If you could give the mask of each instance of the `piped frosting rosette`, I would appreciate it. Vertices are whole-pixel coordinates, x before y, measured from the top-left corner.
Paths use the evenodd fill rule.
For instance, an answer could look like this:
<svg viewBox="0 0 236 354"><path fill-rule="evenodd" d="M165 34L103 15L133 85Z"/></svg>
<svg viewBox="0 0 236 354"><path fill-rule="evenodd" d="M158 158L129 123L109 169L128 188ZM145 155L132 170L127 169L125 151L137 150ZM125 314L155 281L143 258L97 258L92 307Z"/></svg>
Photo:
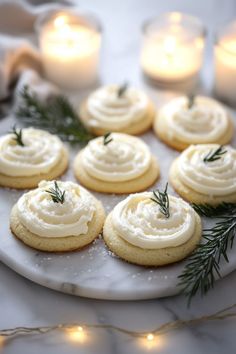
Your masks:
<svg viewBox="0 0 236 354"><path fill-rule="evenodd" d="M101 137L94 139L88 143L82 154L82 164L87 173L91 176L102 181L115 182L123 182L138 178L142 175L149 169L151 162L151 154L148 147L141 139L121 133L112 133L111 136L112 141L108 144L104 146L104 138Z"/></svg>
<svg viewBox="0 0 236 354"><path fill-rule="evenodd" d="M88 126L101 128L107 131L120 131L132 125L140 122L146 114L150 106L149 100L145 93L132 87L128 87L123 95L119 97L118 93L119 87L116 85L108 85L110 86L105 86L97 90L88 97L87 102L87 109L91 117L91 118L88 122Z"/></svg>
<svg viewBox="0 0 236 354"><path fill-rule="evenodd" d="M218 149L220 145L212 144L208 144L206 145L193 145L184 151L177 160L176 166L177 170L178 178L185 186L198 193L214 197L221 197L236 194L236 150L229 146L224 147L225 153L220 156L214 161L205 161L206 157Z"/></svg>
<svg viewBox="0 0 236 354"><path fill-rule="evenodd" d="M170 215L168 219L160 212L160 208L158 204L151 200L152 196L153 196L151 192L143 192L145 193L133 194L118 204L114 209L111 215L111 220L112 226L117 235L129 243L142 249L155 250L172 247L176 247L184 244L193 236L196 226L196 215L192 207L181 199L169 195L170 211Z"/></svg>
<svg viewBox="0 0 236 354"><path fill-rule="evenodd" d="M159 176L159 167L158 163L150 151L147 145L139 138L123 133L111 133L106 140L106 136L96 138L90 141L85 148L78 153L74 161L74 172L77 179L86 187L99 192L120 194L136 192L144 190L152 185L156 181Z"/></svg>
<svg viewBox="0 0 236 354"><path fill-rule="evenodd" d="M191 206L181 199L161 192L162 197L158 196L159 191L154 193L147 192L132 194L115 206L111 213L107 217L103 231L103 238L109 249L121 258L129 262L140 265L149 266L161 266L173 263L183 259L189 255L196 247L200 240L202 231L201 220L200 218ZM163 195L165 195L165 200L164 202ZM165 209L162 208L165 204Z"/></svg>
<svg viewBox="0 0 236 354"><path fill-rule="evenodd" d="M54 202L51 196L47 191L54 187L54 182L41 181L38 188L23 195L17 203L17 213L20 223L28 230L32 233L41 237L46 238L56 237L57 238L71 236L77 236L86 234L88 232L88 228L96 210L95 199L87 190L77 184L70 182L57 182L59 187L65 192L64 203Z"/></svg>
<svg viewBox="0 0 236 354"><path fill-rule="evenodd" d="M160 109L155 125L155 129L162 139L167 141L172 146L182 150L189 145L193 144L214 143L225 144L229 142L232 136L232 124L229 115L223 106L216 101L207 97L197 96L194 101L193 105L189 107L189 99L184 96L172 100Z"/></svg>
<svg viewBox="0 0 236 354"><path fill-rule="evenodd" d="M63 144L59 138L44 131L32 128L22 129L22 139L25 146L18 145L13 134L8 134L0 138L0 173L12 177L25 177L38 175L47 173L50 171L59 163L62 156Z"/></svg>

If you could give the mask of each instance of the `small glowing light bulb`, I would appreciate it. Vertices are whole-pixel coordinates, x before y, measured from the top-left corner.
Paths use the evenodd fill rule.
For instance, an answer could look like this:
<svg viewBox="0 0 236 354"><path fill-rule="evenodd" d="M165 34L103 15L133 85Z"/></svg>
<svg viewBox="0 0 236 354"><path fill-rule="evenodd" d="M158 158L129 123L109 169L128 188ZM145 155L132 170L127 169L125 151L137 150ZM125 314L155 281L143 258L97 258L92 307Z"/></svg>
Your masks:
<svg viewBox="0 0 236 354"><path fill-rule="evenodd" d="M154 340L154 335L152 333L148 333L150 334L147 334L146 338L148 342L149 341L150 342Z"/></svg>
<svg viewBox="0 0 236 354"><path fill-rule="evenodd" d="M68 336L70 340L74 342L78 342L83 343L86 339L86 334L83 327L81 326L77 326L79 327L75 327L68 330Z"/></svg>

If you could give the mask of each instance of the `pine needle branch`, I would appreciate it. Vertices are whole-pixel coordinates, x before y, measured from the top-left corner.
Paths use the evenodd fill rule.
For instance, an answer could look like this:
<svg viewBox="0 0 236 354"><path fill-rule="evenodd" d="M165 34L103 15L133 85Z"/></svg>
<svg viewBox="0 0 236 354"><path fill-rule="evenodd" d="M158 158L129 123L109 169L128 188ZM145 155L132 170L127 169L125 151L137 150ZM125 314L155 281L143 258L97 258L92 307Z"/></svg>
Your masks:
<svg viewBox="0 0 236 354"><path fill-rule="evenodd" d="M224 146L218 146L220 147L214 150L212 150L205 156L203 161L206 163L207 162L212 162L220 159L227 151L228 150L224 149Z"/></svg>
<svg viewBox="0 0 236 354"><path fill-rule="evenodd" d="M182 288L183 293L188 297L188 304L190 304L192 299L199 291L201 295L205 295L214 285L217 278L220 278L220 263L222 259L229 263L228 250L232 248L235 236L236 236L236 204L230 203L223 203L218 206L204 205L193 205L194 208L200 215L208 217L216 217L217 221L213 227L203 230L203 241L187 260L187 263L182 273L179 277L180 281L179 284Z"/></svg>
<svg viewBox="0 0 236 354"><path fill-rule="evenodd" d="M12 129L9 133L14 135L13 140L14 138L14 142L15 140L17 144L23 147L25 146L24 142L23 141L22 133L22 129L17 129L16 125L15 124L12 128Z"/></svg>
<svg viewBox="0 0 236 354"><path fill-rule="evenodd" d="M73 107L70 103L67 98L61 95L54 96L47 102L43 103L32 93L30 93L29 89L26 85L20 93L20 104L16 111L16 116L24 125L46 130L53 134L58 135L65 142L84 144L94 137L87 131L87 130L82 123Z"/></svg>
<svg viewBox="0 0 236 354"><path fill-rule="evenodd" d="M56 181L54 181L54 188L48 188L50 189L45 191L48 193L49 193L54 203L59 203L63 204L65 199L65 191L62 191L59 187Z"/></svg>
<svg viewBox="0 0 236 354"><path fill-rule="evenodd" d="M169 205L169 199L167 191L168 187L168 182L165 187L164 193L159 190L153 191L153 198L151 198L152 201L159 205L160 209L160 212L167 218L171 217L170 216Z"/></svg>

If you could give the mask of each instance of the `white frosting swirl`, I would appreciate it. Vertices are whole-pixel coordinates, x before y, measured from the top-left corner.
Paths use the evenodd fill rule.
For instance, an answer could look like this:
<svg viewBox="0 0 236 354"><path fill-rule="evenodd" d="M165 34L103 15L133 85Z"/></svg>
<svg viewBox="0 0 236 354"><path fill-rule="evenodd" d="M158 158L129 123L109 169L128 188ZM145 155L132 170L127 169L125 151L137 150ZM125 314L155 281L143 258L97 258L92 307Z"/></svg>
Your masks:
<svg viewBox="0 0 236 354"><path fill-rule="evenodd" d="M165 119L168 127L167 133L170 138L175 137L179 140L190 144L207 143L213 143L220 139L224 135L227 130L229 125L229 121L226 110L222 106L212 99L205 97L196 97L194 105L190 109L187 107L188 103L188 98L184 97L179 97L172 100L161 109L160 112L161 119Z"/></svg>
<svg viewBox="0 0 236 354"><path fill-rule="evenodd" d="M178 175L181 181L187 186L197 192L205 195L220 196L228 195L232 193L236 193L236 150L229 146L224 147L228 151L223 155L221 155L220 159L210 162L204 162L204 159L210 151L212 152L220 146L216 144L208 144L206 145L193 145L189 147L182 153L178 159Z"/></svg>
<svg viewBox="0 0 236 354"><path fill-rule="evenodd" d="M157 249L169 247L175 247L183 244L189 240L193 235L195 230L196 220L195 213L191 206L181 199L169 195L170 209L170 217L166 218L160 211L159 205L150 199L154 196L151 192L145 192L131 195L116 206L112 213L112 224L119 236L129 243L138 247L145 249Z"/></svg>
<svg viewBox="0 0 236 354"><path fill-rule="evenodd" d="M31 232L42 237L57 237L76 236L86 234L88 230L88 225L93 217L95 209L95 205L93 196L83 188L77 184L70 182L57 182L60 189L65 191L65 199L63 204L53 202L51 195L45 191L50 188L54 188L54 182L41 181L37 189L24 194L17 202L18 216L21 223Z"/></svg>
<svg viewBox="0 0 236 354"><path fill-rule="evenodd" d="M88 174L100 180L105 181L120 182L134 179L140 176L146 172L150 166L151 160L151 154L147 145L140 139L126 134L116 133L112 133L110 138L114 139L108 144L104 146L103 137L99 137L90 141L83 151L82 156L82 162L85 169Z"/></svg>
<svg viewBox="0 0 236 354"><path fill-rule="evenodd" d="M90 125L94 127L98 127L107 130L115 131L123 129L141 120L145 114L148 108L148 103L149 101L145 93L134 88L128 88L120 98L117 93L119 88L117 85L111 85L100 88L90 95L87 101L87 108L92 117L88 123Z"/></svg>
<svg viewBox="0 0 236 354"><path fill-rule="evenodd" d="M8 134L0 138L0 173L9 176L17 177L18 176L31 176L49 172L59 161L62 153L63 145L59 138L45 131L32 128L22 129L22 139L24 146L18 145L14 139L14 134Z"/></svg>

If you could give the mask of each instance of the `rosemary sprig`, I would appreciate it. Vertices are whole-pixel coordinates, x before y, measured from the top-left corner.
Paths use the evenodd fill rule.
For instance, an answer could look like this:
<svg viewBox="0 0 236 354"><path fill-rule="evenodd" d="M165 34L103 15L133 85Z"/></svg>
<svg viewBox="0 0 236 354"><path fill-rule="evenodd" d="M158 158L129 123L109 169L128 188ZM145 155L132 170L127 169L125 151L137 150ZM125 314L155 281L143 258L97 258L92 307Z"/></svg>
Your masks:
<svg viewBox="0 0 236 354"><path fill-rule="evenodd" d="M190 94L188 97L188 109L190 109L194 106L195 102L195 95L194 94Z"/></svg>
<svg viewBox="0 0 236 354"><path fill-rule="evenodd" d="M108 145L113 139L111 136L111 134L113 133L110 132L106 133L103 137L103 143L104 145Z"/></svg>
<svg viewBox="0 0 236 354"><path fill-rule="evenodd" d="M47 130L52 133L57 135L64 141L83 144L88 142L93 137L83 125L76 112L68 100L62 95L53 96L47 102L43 103L32 93L30 93L29 89L26 85L20 93L20 106L16 110L16 116L24 125Z"/></svg>
<svg viewBox="0 0 236 354"><path fill-rule="evenodd" d="M214 287L215 280L220 277L220 262L222 258L227 262L229 262L227 253L228 249L232 248L235 235L236 235L236 204L230 203L223 203L218 206L202 205L193 205L194 208L200 215L208 217L216 217L218 220L212 228L205 229L202 236L205 242L199 245L195 252L188 258L187 263L182 273L179 277L180 281L179 285L182 287L183 291L188 298L188 304L190 304L192 299L199 290L202 296L207 293L210 289Z"/></svg>
<svg viewBox="0 0 236 354"><path fill-rule="evenodd" d="M54 181L54 188L48 188L50 189L45 191L48 193L49 193L54 203L59 203L63 204L65 199L65 191L62 191L59 187L56 181Z"/></svg>
<svg viewBox="0 0 236 354"><path fill-rule="evenodd" d="M15 124L12 128L12 129L9 133L16 135L13 138L14 142L15 140L17 144L23 147L24 146L25 146L24 142L23 141L22 133L22 129L17 129L16 125Z"/></svg>
<svg viewBox="0 0 236 354"><path fill-rule="evenodd" d="M170 217L169 204L169 199L167 191L168 187L168 183L167 182L165 188L164 192L162 192L159 190L153 191L153 193L154 197L150 199L159 205L160 211L166 218L168 218Z"/></svg>
<svg viewBox="0 0 236 354"><path fill-rule="evenodd" d="M128 82L124 82L123 84L119 86L117 93L118 98L121 98L124 94L128 88L129 87L129 83Z"/></svg>
<svg viewBox="0 0 236 354"><path fill-rule="evenodd" d="M209 151L209 153L205 156L203 161L206 163L207 162L212 162L220 159L222 155L224 155L227 151L228 150L224 149L224 146L218 146L220 147L214 150Z"/></svg>
<svg viewBox="0 0 236 354"><path fill-rule="evenodd" d="M236 214L236 204L232 203L226 203L224 202L216 206L214 206L206 204L194 204L193 202L192 206L197 213L201 216L208 217L221 217L222 215L234 213Z"/></svg>

